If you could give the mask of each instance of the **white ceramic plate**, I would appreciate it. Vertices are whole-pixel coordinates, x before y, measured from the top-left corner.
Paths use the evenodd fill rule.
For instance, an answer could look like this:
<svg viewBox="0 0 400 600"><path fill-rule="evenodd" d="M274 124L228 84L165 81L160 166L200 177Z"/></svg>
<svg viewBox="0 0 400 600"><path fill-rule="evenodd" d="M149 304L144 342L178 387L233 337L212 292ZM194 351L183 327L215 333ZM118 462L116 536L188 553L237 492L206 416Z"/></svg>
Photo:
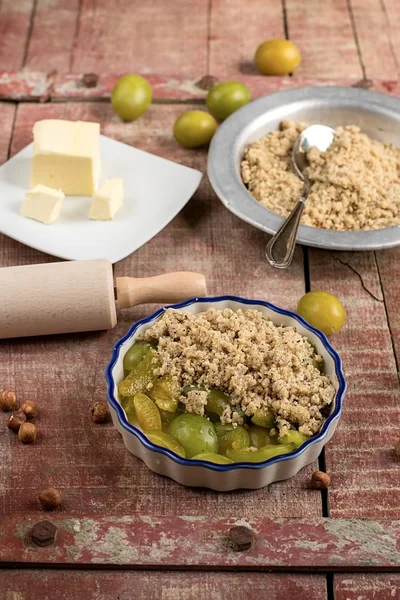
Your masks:
<svg viewBox="0 0 400 600"><path fill-rule="evenodd" d="M67 196L64 201L59 219L52 226L19 216L19 211L29 184L30 161L32 154L32 143L0 167L0 232L20 242L46 253L68 260L107 258L113 263L121 260L136 250L160 232L181 210L197 189L202 178L202 173L100 135L100 150L102 163L101 184L105 179L120 178L124 181L124 205L112 222L93 221L87 218L92 198Z"/></svg>

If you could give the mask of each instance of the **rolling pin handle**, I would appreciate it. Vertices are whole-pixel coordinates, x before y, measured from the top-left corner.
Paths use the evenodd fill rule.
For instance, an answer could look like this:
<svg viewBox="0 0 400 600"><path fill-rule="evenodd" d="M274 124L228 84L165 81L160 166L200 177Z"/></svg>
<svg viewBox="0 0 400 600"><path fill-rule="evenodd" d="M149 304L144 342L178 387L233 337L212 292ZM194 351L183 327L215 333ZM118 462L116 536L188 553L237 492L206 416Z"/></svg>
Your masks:
<svg viewBox="0 0 400 600"><path fill-rule="evenodd" d="M140 278L122 277L116 278L116 295L119 308L129 308L138 305L148 303L173 303L185 300L192 297L203 296L206 294L206 282L203 274L192 272L177 272L146 278Z"/></svg>

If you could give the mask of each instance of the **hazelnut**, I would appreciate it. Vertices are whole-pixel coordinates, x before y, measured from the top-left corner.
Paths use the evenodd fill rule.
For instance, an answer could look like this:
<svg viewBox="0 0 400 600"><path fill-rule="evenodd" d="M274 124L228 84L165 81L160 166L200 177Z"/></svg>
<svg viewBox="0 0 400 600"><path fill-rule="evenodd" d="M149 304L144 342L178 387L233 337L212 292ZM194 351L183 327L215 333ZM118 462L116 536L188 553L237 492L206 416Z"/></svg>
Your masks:
<svg viewBox="0 0 400 600"><path fill-rule="evenodd" d="M26 420L26 416L24 412L20 410L17 411L12 413L9 418L8 423L8 427L12 430L16 432L20 429L20 427Z"/></svg>
<svg viewBox="0 0 400 600"><path fill-rule="evenodd" d="M18 436L19 440L23 443L31 443L35 441L37 436L38 430L35 424L27 422L21 424L18 432Z"/></svg>
<svg viewBox="0 0 400 600"><path fill-rule="evenodd" d="M108 420L109 414L108 407L106 403L97 401L98 402L93 403L90 409L91 414L91 418L94 422L99 423L103 423Z"/></svg>
<svg viewBox="0 0 400 600"><path fill-rule="evenodd" d="M394 448L395 455L399 458L400 458L400 441L399 439Z"/></svg>
<svg viewBox="0 0 400 600"><path fill-rule="evenodd" d="M28 400L30 401L25 401L21 406L20 408L25 414L28 419L37 417L39 413L39 409L36 403L32 401Z"/></svg>
<svg viewBox="0 0 400 600"><path fill-rule="evenodd" d="M311 487L314 489L327 489L330 485L331 481L331 477L326 473L321 471L317 471L312 474L311 481Z"/></svg>
<svg viewBox="0 0 400 600"><path fill-rule="evenodd" d="M61 493L57 490L53 488L48 488L43 490L39 496L39 500L43 508L48 511L53 510L57 508L61 505L62 501Z"/></svg>
<svg viewBox="0 0 400 600"><path fill-rule="evenodd" d="M17 406L17 398L15 392L9 390L5 390L0 393L0 409L4 411L14 410Z"/></svg>

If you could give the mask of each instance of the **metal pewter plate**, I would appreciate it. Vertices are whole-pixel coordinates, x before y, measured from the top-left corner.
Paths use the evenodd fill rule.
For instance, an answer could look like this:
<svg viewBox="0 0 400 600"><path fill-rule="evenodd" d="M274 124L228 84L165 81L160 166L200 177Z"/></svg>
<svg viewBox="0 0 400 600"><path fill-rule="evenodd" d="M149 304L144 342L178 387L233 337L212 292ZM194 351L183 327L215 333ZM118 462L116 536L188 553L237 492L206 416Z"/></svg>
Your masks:
<svg viewBox="0 0 400 600"><path fill-rule="evenodd" d="M211 143L208 159L208 173L211 184L216 193L227 208L241 219L270 234L274 234L285 220L280 216L265 208L254 199L241 180L240 171L240 163L245 146L277 129L281 120L288 119L306 122L312 124L320 123L333 127L351 125L356 125L371 138L383 142L389 142L400 147L400 100L383 94L362 89L349 87L311 87L279 92L263 97L245 106L236 112L220 126ZM330 230L301 225L298 236L298 243L321 248L341 250L372 250L392 247L400 244L400 227L396 226L378 230L349 232Z"/></svg>

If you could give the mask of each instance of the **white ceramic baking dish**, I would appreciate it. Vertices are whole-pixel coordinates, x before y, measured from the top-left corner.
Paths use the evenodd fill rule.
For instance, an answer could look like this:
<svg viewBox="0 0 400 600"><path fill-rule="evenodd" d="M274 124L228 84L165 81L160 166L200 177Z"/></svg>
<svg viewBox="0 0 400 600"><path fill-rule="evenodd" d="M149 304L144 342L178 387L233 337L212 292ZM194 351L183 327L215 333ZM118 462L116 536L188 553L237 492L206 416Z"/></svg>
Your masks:
<svg viewBox="0 0 400 600"><path fill-rule="evenodd" d="M169 477L186 486L198 486L220 491L228 491L241 488L254 489L261 488L275 481L282 480L292 477L303 467L317 459L323 447L331 438L336 428L342 409L342 402L346 389L346 385L340 357L330 344L324 334L312 327L296 314L277 307L267 302L231 296L195 298L171 307L196 314L212 307L218 310L229 308L233 310L250 308L259 310L277 325L294 326L299 333L307 337L324 360L326 372L336 389L336 395L329 415L319 433L292 453L276 457L262 463L238 463L226 465L213 464L205 461L184 459L165 448L155 445L148 440L141 430L129 423L118 399L117 385L124 378L123 357L134 342L137 336L151 326L163 313L165 308L160 309L150 316L133 324L125 336L118 341L114 347L111 360L105 372L108 388L108 400L114 425L121 434L127 449L146 464L152 471Z"/></svg>

